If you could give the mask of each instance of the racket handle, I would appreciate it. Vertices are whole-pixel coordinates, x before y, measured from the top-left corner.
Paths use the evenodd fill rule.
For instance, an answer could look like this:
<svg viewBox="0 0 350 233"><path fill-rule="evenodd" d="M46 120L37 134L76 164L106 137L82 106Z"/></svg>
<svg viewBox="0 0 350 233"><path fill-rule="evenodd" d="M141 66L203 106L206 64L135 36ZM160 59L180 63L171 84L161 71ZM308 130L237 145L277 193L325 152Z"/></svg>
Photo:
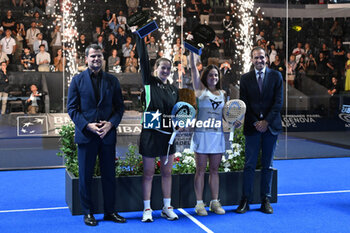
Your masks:
<svg viewBox="0 0 350 233"><path fill-rule="evenodd" d="M234 134L235 126L233 126L230 132L229 141L232 142L233 142L234 136Z"/></svg>
<svg viewBox="0 0 350 233"><path fill-rule="evenodd" d="M178 131L174 131L172 134L170 139L168 143L171 145L173 145L173 143L175 139L177 132Z"/></svg>

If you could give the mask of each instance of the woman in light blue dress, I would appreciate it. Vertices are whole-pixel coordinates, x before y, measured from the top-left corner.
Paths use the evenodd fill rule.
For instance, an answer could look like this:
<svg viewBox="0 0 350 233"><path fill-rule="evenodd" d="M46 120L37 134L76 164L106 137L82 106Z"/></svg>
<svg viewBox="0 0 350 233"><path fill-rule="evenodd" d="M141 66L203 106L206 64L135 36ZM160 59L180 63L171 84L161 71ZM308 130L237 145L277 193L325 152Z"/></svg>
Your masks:
<svg viewBox="0 0 350 233"><path fill-rule="evenodd" d="M210 169L209 182L211 193L211 201L209 206L209 210L217 214L225 214L225 210L222 208L218 199L219 193L219 179L218 170L222 156L225 151L225 142L222 124L222 112L225 102L225 93L220 87L220 71L218 67L214 65L209 65L203 72L201 78L195 64L195 54L191 53L190 60L192 80L193 86L197 100L197 121L195 130L192 138L191 147L195 153L196 165L196 171L194 185L197 201L195 208L196 213L201 216L205 216L208 214L203 203L203 198L204 178L208 159Z"/></svg>

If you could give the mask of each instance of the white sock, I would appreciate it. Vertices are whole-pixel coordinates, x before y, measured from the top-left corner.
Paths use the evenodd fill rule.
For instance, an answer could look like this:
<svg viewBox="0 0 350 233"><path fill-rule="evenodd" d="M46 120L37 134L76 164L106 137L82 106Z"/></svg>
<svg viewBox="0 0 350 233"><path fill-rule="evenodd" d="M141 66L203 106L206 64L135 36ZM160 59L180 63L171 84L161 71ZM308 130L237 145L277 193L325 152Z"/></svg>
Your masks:
<svg viewBox="0 0 350 233"><path fill-rule="evenodd" d="M149 209L151 209L150 204L150 200L144 200L144 210Z"/></svg>
<svg viewBox="0 0 350 233"><path fill-rule="evenodd" d="M210 201L212 202L211 203L216 201L217 203L218 199L214 199Z"/></svg>
<svg viewBox="0 0 350 233"><path fill-rule="evenodd" d="M170 208L171 198L165 198L163 199L164 207L168 208L169 206Z"/></svg>
<svg viewBox="0 0 350 233"><path fill-rule="evenodd" d="M199 204L203 204L203 200L197 200L197 206Z"/></svg>

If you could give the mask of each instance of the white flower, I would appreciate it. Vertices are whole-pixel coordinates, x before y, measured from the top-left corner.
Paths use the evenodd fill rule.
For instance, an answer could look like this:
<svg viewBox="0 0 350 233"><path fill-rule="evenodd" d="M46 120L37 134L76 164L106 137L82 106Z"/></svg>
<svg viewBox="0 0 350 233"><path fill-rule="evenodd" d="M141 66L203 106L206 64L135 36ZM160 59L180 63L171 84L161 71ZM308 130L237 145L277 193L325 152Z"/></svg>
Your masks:
<svg viewBox="0 0 350 233"><path fill-rule="evenodd" d="M225 167L224 170L226 172L230 172L230 169Z"/></svg>
<svg viewBox="0 0 350 233"><path fill-rule="evenodd" d="M178 152L176 152L175 155L175 157L180 157L181 158L182 157L182 153Z"/></svg>
<svg viewBox="0 0 350 233"><path fill-rule="evenodd" d="M230 163L229 162L225 162L224 165L225 169L226 168L230 167Z"/></svg>
<svg viewBox="0 0 350 233"><path fill-rule="evenodd" d="M193 157L189 157L189 160L191 164L195 164L195 159Z"/></svg>
<svg viewBox="0 0 350 233"><path fill-rule="evenodd" d="M184 164L192 165L191 164L193 165L195 162L194 158L193 158L189 156L187 156L183 161Z"/></svg>
<svg viewBox="0 0 350 233"><path fill-rule="evenodd" d="M226 157L224 155L222 158L222 162L225 163L226 161Z"/></svg>
<svg viewBox="0 0 350 233"><path fill-rule="evenodd" d="M235 144L232 144L232 149L236 151L236 150L240 150L241 146L241 145L237 143L233 143Z"/></svg>
<svg viewBox="0 0 350 233"><path fill-rule="evenodd" d="M187 149L184 149L183 153L189 154L193 154L193 151L189 148L185 148Z"/></svg>
<svg viewBox="0 0 350 233"><path fill-rule="evenodd" d="M236 157L232 152L230 155L229 153L228 159L230 160L234 158L235 157Z"/></svg>
<svg viewBox="0 0 350 233"><path fill-rule="evenodd" d="M228 154L228 155L233 153L233 151L231 150L226 150L226 154Z"/></svg>
<svg viewBox="0 0 350 233"><path fill-rule="evenodd" d="M189 163L189 157L186 157L183 161L184 165L185 164Z"/></svg>

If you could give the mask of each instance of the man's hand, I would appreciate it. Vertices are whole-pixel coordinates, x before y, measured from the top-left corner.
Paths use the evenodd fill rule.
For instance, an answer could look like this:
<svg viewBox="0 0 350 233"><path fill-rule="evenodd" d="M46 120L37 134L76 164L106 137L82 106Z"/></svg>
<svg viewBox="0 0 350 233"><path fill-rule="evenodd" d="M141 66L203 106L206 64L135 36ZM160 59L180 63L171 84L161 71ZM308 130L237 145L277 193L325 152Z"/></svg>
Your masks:
<svg viewBox="0 0 350 233"><path fill-rule="evenodd" d="M98 130L100 129L99 126L100 123L88 123L88 125L86 127L88 130L96 134L98 134Z"/></svg>
<svg viewBox="0 0 350 233"><path fill-rule="evenodd" d="M266 131L268 127L268 122L265 120L261 120L263 121L258 121L255 125L256 130L262 133L266 132Z"/></svg>
<svg viewBox="0 0 350 233"><path fill-rule="evenodd" d="M113 126L111 122L105 121L99 121L101 122L96 124L100 127L99 128L97 134L99 135L101 139L103 139L107 133L111 130Z"/></svg>

